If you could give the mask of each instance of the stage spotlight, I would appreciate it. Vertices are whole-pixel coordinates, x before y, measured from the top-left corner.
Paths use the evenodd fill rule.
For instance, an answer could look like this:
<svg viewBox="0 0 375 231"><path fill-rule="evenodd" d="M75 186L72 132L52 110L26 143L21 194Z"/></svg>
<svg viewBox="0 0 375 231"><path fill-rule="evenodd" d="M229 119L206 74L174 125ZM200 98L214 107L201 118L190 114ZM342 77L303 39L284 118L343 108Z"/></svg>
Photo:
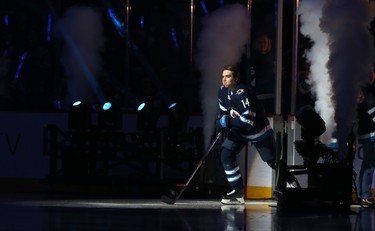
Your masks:
<svg viewBox="0 0 375 231"><path fill-rule="evenodd" d="M158 120L159 120L160 114L160 109L158 106L151 102L146 102L139 104L139 105L137 109L137 121L136 126L137 130L142 131L153 131L156 129Z"/></svg>
<svg viewBox="0 0 375 231"><path fill-rule="evenodd" d="M68 115L68 128L72 130L81 130L90 129L92 126L91 112L87 104L83 101L78 100L80 101L75 101L71 106Z"/></svg>
<svg viewBox="0 0 375 231"><path fill-rule="evenodd" d="M138 112L144 109L146 105L147 104L143 102L138 105L137 110Z"/></svg>
<svg viewBox="0 0 375 231"><path fill-rule="evenodd" d="M326 127L324 121L320 116L311 106L308 105L303 107L298 111L296 115L297 121L301 126L302 130L302 139L306 141L307 142L312 142L326 131Z"/></svg>
<svg viewBox="0 0 375 231"><path fill-rule="evenodd" d="M102 106L98 112L98 126L100 129L109 130L121 130L123 125L122 120L122 113L120 109L117 105L110 103L112 102L107 102L102 105Z"/></svg>
<svg viewBox="0 0 375 231"><path fill-rule="evenodd" d="M112 106L112 103L108 102L106 102L105 104L104 102L102 109L105 111L109 110Z"/></svg>
<svg viewBox="0 0 375 231"><path fill-rule="evenodd" d="M302 141L295 141L294 143L297 151L303 158L306 164L312 163L316 163L320 156L326 156L328 148L325 144L321 143L317 138L325 132L326 128L324 120L320 116L310 105L302 107L300 110L298 110L296 115L297 121L301 126L301 133Z"/></svg>
<svg viewBox="0 0 375 231"><path fill-rule="evenodd" d="M174 103L169 104L168 109L170 109L174 108L177 104L176 102L172 102Z"/></svg>

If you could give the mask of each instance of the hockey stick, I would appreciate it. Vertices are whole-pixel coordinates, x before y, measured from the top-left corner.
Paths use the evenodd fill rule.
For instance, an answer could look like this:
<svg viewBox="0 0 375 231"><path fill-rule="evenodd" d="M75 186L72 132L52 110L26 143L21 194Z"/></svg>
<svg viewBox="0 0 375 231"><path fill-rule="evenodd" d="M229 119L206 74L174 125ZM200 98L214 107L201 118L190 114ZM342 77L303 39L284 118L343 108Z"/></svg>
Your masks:
<svg viewBox="0 0 375 231"><path fill-rule="evenodd" d="M170 196L164 195L161 197L161 201L167 204L174 205L176 202L187 187L199 168L203 164L205 159L210 153L212 149L220 137L222 133L222 131L220 131L217 135L213 142L211 144L208 150L200 160L197 165L193 172L181 189L178 194L174 191L175 190L170 189Z"/></svg>

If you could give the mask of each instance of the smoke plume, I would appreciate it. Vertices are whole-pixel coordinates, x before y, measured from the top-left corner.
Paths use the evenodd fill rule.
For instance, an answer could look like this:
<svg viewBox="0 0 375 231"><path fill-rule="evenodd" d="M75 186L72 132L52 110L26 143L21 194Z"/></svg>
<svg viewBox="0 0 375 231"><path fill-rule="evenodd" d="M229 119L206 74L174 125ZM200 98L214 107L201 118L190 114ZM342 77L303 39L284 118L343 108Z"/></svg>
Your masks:
<svg viewBox="0 0 375 231"><path fill-rule="evenodd" d="M333 81L333 91L336 103L335 110L335 116L338 142L339 146L339 153L342 158L346 148L346 144L348 139L348 135L351 131L356 109L356 99L361 86L368 82L372 69L372 59L373 49L372 36L369 31L370 15L369 2L365 0L349 0L345 1L326 1L323 9L320 27L329 36L330 59L327 65L331 77Z"/></svg>
<svg viewBox="0 0 375 231"><path fill-rule="evenodd" d="M306 54L311 65L311 78L317 98L317 104L316 109L329 126L331 131L332 121L331 113L328 121L323 112L333 103L335 126L339 148L339 154L342 160L347 146L348 136L352 129L356 111L356 99L360 88L369 80L372 69L373 56L374 52L373 43L373 37L369 30L369 26L372 15L369 2L365 0L352 0L340 1L328 0L324 1L308 0L303 0L299 12L301 19L301 32L312 39L314 46ZM332 91L327 88L329 81L331 82ZM330 97L333 100L331 104L326 103ZM325 94L320 93L324 89Z"/></svg>
<svg viewBox="0 0 375 231"><path fill-rule="evenodd" d="M67 88L66 105L70 105L71 102L80 99L92 104L95 102L98 95L99 87L97 83L102 67L103 62L100 53L104 47L104 42L105 40L101 18L101 14L92 8L91 7L77 6L73 6L67 10L59 22L58 33L63 39L64 43L61 60L64 68L64 73L67 83Z"/></svg>
<svg viewBox="0 0 375 231"><path fill-rule="evenodd" d="M329 59L329 55L328 38L326 34L322 32L319 26L322 14L322 10L325 0L306 0L302 1L298 10L300 17L301 26L300 31L301 33L313 41L312 47L308 50L304 52L307 60L310 65L309 81L313 93L316 97L315 108L325 122L327 130L322 136L321 139L323 143L327 143L330 139L335 128L333 99L332 90L332 83L326 66Z"/></svg>
<svg viewBox="0 0 375 231"><path fill-rule="evenodd" d="M204 126L204 135L206 147L208 146L213 130L215 116L218 111L218 104L217 93L218 89L221 84L221 71L224 66L230 64L238 64L242 55L245 51L245 46L248 41L250 33L250 18L246 7L239 4L228 5L215 11L203 18L202 23L203 27L199 35L197 45L197 66L201 73L201 87L200 92Z"/></svg>

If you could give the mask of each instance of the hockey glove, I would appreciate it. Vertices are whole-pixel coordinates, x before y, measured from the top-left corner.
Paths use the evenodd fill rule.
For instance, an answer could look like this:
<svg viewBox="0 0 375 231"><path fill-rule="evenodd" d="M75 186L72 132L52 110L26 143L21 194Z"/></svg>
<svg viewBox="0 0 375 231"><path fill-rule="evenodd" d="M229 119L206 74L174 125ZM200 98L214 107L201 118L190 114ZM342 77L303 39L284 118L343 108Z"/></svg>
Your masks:
<svg viewBox="0 0 375 231"><path fill-rule="evenodd" d="M229 129L230 125L230 121L229 123L231 117L228 115L223 115L222 117L217 119L216 122L216 130L221 131L221 130L225 130Z"/></svg>

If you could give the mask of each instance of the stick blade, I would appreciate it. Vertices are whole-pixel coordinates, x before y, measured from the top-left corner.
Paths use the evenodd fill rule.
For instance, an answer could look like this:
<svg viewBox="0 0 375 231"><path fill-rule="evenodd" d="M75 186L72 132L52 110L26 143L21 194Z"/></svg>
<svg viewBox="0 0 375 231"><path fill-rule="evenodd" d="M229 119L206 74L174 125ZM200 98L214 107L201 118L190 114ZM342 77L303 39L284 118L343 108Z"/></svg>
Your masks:
<svg viewBox="0 0 375 231"><path fill-rule="evenodd" d="M162 194L161 201L167 204L170 204L171 205L175 204L176 200L175 198L172 198L165 195L163 195Z"/></svg>

